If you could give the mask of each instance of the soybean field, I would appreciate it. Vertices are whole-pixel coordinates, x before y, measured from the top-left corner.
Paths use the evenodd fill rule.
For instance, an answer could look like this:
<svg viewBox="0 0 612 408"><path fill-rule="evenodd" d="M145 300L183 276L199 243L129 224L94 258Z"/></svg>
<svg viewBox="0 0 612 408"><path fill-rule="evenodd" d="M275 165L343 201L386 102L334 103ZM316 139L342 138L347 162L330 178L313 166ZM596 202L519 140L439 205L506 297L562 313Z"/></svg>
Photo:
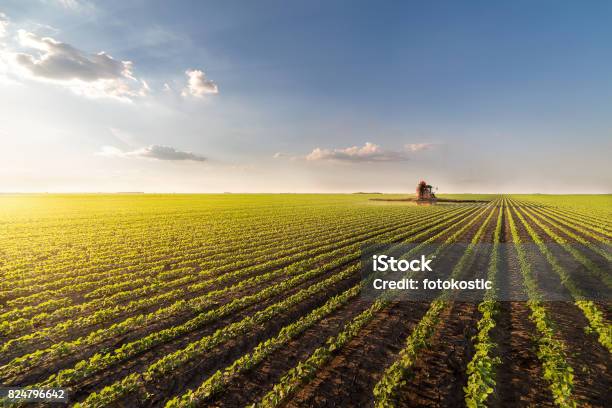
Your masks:
<svg viewBox="0 0 612 408"><path fill-rule="evenodd" d="M65 194L0 195L0 385L4 387L66 388L72 407L404 407L607 406L612 384L612 301L587 295L594 289L611 290L612 195L478 195L474 202L443 202L433 205L369 200L380 195L268 194ZM368 243L436 244L439 258L454 243L465 243L465 252L450 258L453 277L472 275L493 281L494 287L477 302L459 301L443 290L431 301L409 302L386 298L367 300L360 295L365 283L360 272L361 249ZM543 277L565 299L554 301L543 295ZM518 297L503 300L496 292L498 287L509 287Z"/></svg>

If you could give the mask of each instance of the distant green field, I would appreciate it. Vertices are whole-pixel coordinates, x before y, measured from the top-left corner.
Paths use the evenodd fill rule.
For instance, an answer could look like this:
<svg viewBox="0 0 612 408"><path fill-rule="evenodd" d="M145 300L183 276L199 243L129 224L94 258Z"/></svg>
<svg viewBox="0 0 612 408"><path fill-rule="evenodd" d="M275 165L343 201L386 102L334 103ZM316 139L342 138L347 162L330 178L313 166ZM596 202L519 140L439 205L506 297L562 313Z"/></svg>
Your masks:
<svg viewBox="0 0 612 408"><path fill-rule="evenodd" d="M612 215L612 194L601 194L595 195L591 194L559 195L527 194L523 195L511 195L518 199L525 200L536 203L555 206L559 207L580 209L587 211L596 211L605 214Z"/></svg>

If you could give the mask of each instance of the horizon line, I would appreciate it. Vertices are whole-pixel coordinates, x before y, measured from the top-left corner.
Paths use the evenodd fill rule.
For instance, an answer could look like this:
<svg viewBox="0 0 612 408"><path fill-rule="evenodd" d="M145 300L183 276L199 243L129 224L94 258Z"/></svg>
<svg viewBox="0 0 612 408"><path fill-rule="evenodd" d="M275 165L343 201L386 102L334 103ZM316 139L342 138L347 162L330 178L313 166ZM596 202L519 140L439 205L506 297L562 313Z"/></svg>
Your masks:
<svg viewBox="0 0 612 408"><path fill-rule="evenodd" d="M267 191L253 192L229 191L197 192L170 192L140 191L99 191L93 192L89 191L29 191L25 192L15 191L10 191L4 192L0 191L0 195L65 195L63 194L72 195L160 195L164 194L171 195L224 195L234 194L247 195L268 194L272 195L291 194L301 194L306 195L310 194L331 195L414 195L414 192L362 192L358 191L354 192L293 192L289 191L281 192L271 192ZM465 194L510 195L612 195L612 192L549 192L545 193L535 192L448 192L444 193L435 193L438 195Z"/></svg>

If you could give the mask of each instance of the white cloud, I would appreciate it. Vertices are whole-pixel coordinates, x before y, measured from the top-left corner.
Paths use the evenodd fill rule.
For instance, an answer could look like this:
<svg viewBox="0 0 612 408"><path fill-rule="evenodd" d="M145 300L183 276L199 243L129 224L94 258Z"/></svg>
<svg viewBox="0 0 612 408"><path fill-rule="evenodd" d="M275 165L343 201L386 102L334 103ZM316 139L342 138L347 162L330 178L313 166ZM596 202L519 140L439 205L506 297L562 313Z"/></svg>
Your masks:
<svg viewBox="0 0 612 408"><path fill-rule="evenodd" d="M128 61L117 61L104 52L88 55L68 44L57 41L49 37L39 37L35 34L22 30L18 30L20 45L41 51L43 53L39 57L23 53L16 54L17 62L22 66L27 69L35 76L55 80L70 80L74 79L89 82L101 79L133 78L132 73L132 63Z"/></svg>
<svg viewBox="0 0 612 408"><path fill-rule="evenodd" d="M404 145L402 149L398 150L387 150L374 143L367 142L362 146L355 146L344 148L330 149L318 147L314 148L310 153L305 156L298 156L292 155L282 152L278 152L273 155L273 159L286 159L297 160L304 159L308 161L325 161L348 162L398 162L410 160L414 155L412 154L425 150L433 149L439 145L439 143L416 143Z"/></svg>
<svg viewBox="0 0 612 408"><path fill-rule="evenodd" d="M191 152L181 151L169 146L156 145L152 145L147 147L131 151L124 151L112 146L103 146L100 152L97 153L98 155L110 157L137 158L142 158L173 161L196 161L201 162L206 160L206 158L200 155Z"/></svg>
<svg viewBox="0 0 612 408"><path fill-rule="evenodd" d="M147 95L150 89L145 81L137 78L133 74L133 66L131 62L117 60L104 52L89 54L78 49L69 44L58 41L50 37L41 37L34 33L23 30L18 30L17 39L20 46L33 50L29 52L16 52L7 46L0 48L0 60L4 60L6 65L11 67L11 73L14 78L27 78L51 83L65 87L78 94L90 97L108 97L126 101L131 100L135 97Z"/></svg>
<svg viewBox="0 0 612 408"><path fill-rule="evenodd" d="M118 59L103 51L92 53L84 51L70 44L62 42L50 36L39 35L36 28L22 29L32 26L27 24L9 34L9 18L0 12L0 79L5 83L19 83L25 80L34 80L61 86L83 96L94 98L107 97L129 102L140 97L150 95L152 91L147 82L134 74L134 66L132 62ZM203 71L195 69L186 70L187 82L180 95L199 98L220 93L217 84L206 77ZM66 8L82 8L90 4L85 1L68 0L64 1L52 0L56 4L60 4ZM164 83L160 91L173 94L175 89L180 90L181 85L173 86L169 83ZM2 42L5 38L7 43Z"/></svg>
<svg viewBox="0 0 612 408"><path fill-rule="evenodd" d="M338 161L361 162L380 162L403 161L408 160L407 156L404 152L384 150L379 146L368 141L364 146L354 146L342 149L324 149L317 147L309 154L305 158L310 161Z"/></svg>
<svg viewBox="0 0 612 408"><path fill-rule="evenodd" d="M433 148L438 144L434 143L414 143L410 144L406 144L405 146L406 150L410 151L411 152L416 152L424 150L428 150Z"/></svg>
<svg viewBox="0 0 612 408"><path fill-rule="evenodd" d="M189 95L200 98L208 94L218 94L218 86L211 80L207 79L203 71L199 70L188 70L184 73L186 73L188 80L187 87L183 89L182 94L184 96L189 96Z"/></svg>

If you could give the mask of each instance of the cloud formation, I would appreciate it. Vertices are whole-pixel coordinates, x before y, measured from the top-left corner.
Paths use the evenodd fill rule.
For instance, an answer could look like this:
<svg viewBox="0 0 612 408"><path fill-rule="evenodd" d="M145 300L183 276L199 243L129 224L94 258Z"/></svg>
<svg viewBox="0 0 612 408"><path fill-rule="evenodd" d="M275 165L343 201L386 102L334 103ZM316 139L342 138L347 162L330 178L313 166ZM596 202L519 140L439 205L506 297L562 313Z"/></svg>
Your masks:
<svg viewBox="0 0 612 408"><path fill-rule="evenodd" d="M29 29L10 29L8 16L0 12L0 78L3 82L16 83L29 79L59 85L81 95L94 98L106 97L124 101L130 101L150 95L152 92L147 82L134 74L134 64L130 61L116 59L105 51L93 53L84 51L70 44L62 42L50 36L41 36ZM183 88L180 95L187 97L202 98L206 95L219 94L219 89L215 82L207 78L203 70L189 69L185 73L187 77L186 85L178 85L175 89ZM80 0L53 0L57 4L69 9L82 8L90 3ZM159 91L175 93L174 89L166 82Z"/></svg>
<svg viewBox="0 0 612 408"><path fill-rule="evenodd" d="M384 150L379 146L368 141L363 147L354 146L342 149L323 149L318 147L305 157L307 161L337 161L360 162L382 162L403 161L408 160L408 156L403 151L394 151Z"/></svg>
<svg viewBox="0 0 612 408"><path fill-rule="evenodd" d="M274 159L285 159L296 160L342 162L400 162L410 160L415 157L415 153L436 148L440 143L419 143L407 144L398 150L387 150L382 148L378 145L367 141L363 146L353 146L345 148L330 149L317 147L313 149L310 153L304 156L290 154L282 152L276 152L273 156Z"/></svg>
<svg viewBox="0 0 612 408"><path fill-rule="evenodd" d="M40 38L35 34L19 29L18 34L21 45L41 51L43 54L38 58L32 55L23 53L16 54L18 63L29 70L33 75L50 79L63 80L77 79L87 82L95 81L99 79L132 78L132 63L128 61L118 61L103 52L88 55L68 44L57 41L49 37Z"/></svg>
<svg viewBox="0 0 612 408"><path fill-rule="evenodd" d="M98 154L102 156L112 157L135 158L142 158L172 161L193 161L202 162L206 160L206 158L200 155L191 152L181 151L169 146L157 145L152 145L147 147L131 151L124 151L112 146L104 146Z"/></svg>
<svg viewBox="0 0 612 408"><path fill-rule="evenodd" d="M22 73L34 79L60 84L79 94L92 97L109 97L126 100L147 94L149 90L147 83L134 77L132 62L117 60L103 51L95 54L89 54L78 49L69 44L61 42L49 37L40 37L33 33L18 29L18 39L21 46L38 51L37 53L14 53L13 58L17 66L21 68Z"/></svg>
<svg viewBox="0 0 612 408"><path fill-rule="evenodd" d="M188 96L190 95L199 98L201 98L209 94L218 94L218 86L211 80L207 79L203 71L199 70L188 70L185 72L188 78L187 86L183 89L182 94L184 96Z"/></svg>

